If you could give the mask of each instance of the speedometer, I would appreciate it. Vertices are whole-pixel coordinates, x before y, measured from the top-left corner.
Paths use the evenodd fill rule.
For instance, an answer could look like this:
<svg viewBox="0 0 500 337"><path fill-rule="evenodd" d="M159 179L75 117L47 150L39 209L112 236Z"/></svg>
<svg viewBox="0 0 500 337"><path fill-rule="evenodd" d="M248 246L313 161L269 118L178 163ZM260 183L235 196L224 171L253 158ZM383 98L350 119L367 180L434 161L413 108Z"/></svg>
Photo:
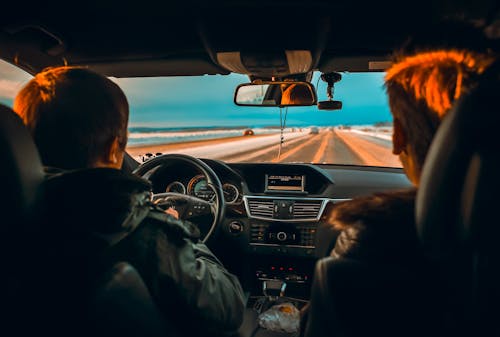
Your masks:
<svg viewBox="0 0 500 337"><path fill-rule="evenodd" d="M188 186L188 194L207 201L213 201L215 197L215 192L212 187L208 184L206 179L204 175L197 175L190 180Z"/></svg>
<svg viewBox="0 0 500 337"><path fill-rule="evenodd" d="M186 190L185 185L178 181L175 181L171 183L166 187L166 192L171 192L183 194L186 194Z"/></svg>
<svg viewBox="0 0 500 337"><path fill-rule="evenodd" d="M230 204L235 203L238 199L239 195L239 191L235 185L227 183L223 185L223 189L224 197L225 201Z"/></svg>

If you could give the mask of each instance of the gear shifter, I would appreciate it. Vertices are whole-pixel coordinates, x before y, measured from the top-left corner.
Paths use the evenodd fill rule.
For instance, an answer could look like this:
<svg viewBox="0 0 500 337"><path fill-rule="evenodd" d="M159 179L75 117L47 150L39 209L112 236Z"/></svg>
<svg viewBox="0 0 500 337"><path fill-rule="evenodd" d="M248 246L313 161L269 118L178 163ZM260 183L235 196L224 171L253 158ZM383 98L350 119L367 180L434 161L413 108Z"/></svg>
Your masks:
<svg viewBox="0 0 500 337"><path fill-rule="evenodd" d="M269 301L276 301L279 297L283 297L285 294L286 286L286 282L279 280L265 280L267 281L263 281L263 292L264 296L268 298Z"/></svg>
<svg viewBox="0 0 500 337"><path fill-rule="evenodd" d="M286 282L279 280L265 280L262 284L263 294L264 296L260 298L256 301L254 305L254 309L259 313L263 312L270 308L270 307L278 302L280 298L284 296L286 288Z"/></svg>

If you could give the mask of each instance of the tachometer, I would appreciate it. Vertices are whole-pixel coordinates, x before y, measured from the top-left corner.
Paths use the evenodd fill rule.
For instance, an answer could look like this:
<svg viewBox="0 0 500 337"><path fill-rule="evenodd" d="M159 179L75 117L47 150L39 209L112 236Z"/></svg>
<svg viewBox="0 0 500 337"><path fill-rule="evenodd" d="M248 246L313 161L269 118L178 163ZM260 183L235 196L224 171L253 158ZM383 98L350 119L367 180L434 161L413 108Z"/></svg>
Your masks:
<svg viewBox="0 0 500 337"><path fill-rule="evenodd" d="M178 181L175 181L171 183L166 187L166 192L171 192L183 194L186 194L186 190L185 185Z"/></svg>
<svg viewBox="0 0 500 337"><path fill-rule="evenodd" d="M227 183L223 185L224 198L227 203L232 204L230 203L235 203L238 199L239 195L239 191L235 185Z"/></svg>
<svg viewBox="0 0 500 337"><path fill-rule="evenodd" d="M215 192L210 185L208 185L207 181L204 175L197 175L190 180L188 186L188 194L199 198L208 201L213 201L215 197Z"/></svg>

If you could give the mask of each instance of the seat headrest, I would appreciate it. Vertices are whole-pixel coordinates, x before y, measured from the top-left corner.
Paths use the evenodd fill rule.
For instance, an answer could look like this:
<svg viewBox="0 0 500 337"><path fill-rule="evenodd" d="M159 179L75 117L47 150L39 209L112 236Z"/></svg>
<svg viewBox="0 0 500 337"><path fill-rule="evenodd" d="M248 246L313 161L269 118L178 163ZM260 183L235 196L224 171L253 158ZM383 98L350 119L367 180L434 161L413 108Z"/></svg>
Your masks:
<svg viewBox="0 0 500 337"><path fill-rule="evenodd" d="M8 107L0 105L0 153L2 157L0 168L0 173L2 188L1 192L0 212L4 220L15 220L16 224L30 219L40 195L40 187L44 177L43 167L36 147L28 131L23 124L22 120ZM7 221L6 225L0 227L0 234L12 230L9 225L12 221Z"/></svg>
<svg viewBox="0 0 500 337"><path fill-rule="evenodd" d="M500 92L500 63L496 61L481 77L477 87L460 99L443 121L435 136L424 165L416 202L416 212L417 230L424 248L429 256L438 259L445 259L464 247L473 247L487 249L492 240L496 239L500 233L500 227L496 221L488 221L498 217L497 209L500 205L500 178L498 173L500 165L500 106L498 97Z"/></svg>

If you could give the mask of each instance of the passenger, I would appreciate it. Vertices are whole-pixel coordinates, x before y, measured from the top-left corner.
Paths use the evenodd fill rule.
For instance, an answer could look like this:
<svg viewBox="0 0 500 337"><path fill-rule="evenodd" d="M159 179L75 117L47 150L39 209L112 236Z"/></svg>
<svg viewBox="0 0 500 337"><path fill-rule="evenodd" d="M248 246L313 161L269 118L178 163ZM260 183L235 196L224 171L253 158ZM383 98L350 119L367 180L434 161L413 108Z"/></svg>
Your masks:
<svg viewBox="0 0 500 337"><path fill-rule="evenodd" d="M286 88L283 92L281 100L281 105L311 105L313 102L313 97L311 91L308 87L304 85L292 84Z"/></svg>
<svg viewBox="0 0 500 337"><path fill-rule="evenodd" d="M378 193L329 206L326 212L326 216L330 224L340 232L330 256L336 258L345 258L377 265L389 265L401 267L408 272L425 266L425 260L420 248L416 232L415 217L415 199L425 158L433 138L442 120L452 107L455 101L468 92L478 83L478 77L495 61L495 54L487 47L491 44L480 31L463 23L450 22L436 26L430 26L412 38L398 51L394 53L392 66L388 69L385 78L385 85L388 95L390 108L393 118L393 153L399 156L405 173L414 187L406 190ZM309 307L307 306L301 311L301 333L306 335ZM364 319L360 317L361 325Z"/></svg>
<svg viewBox="0 0 500 337"><path fill-rule="evenodd" d="M493 54L487 47L489 43L479 30L460 23L447 23L436 29L426 31L410 40L402 49L394 54L392 66L388 69L385 78L385 85L388 94L390 109L393 116L393 153L400 157L405 173L415 188L403 191L379 193L336 204L329 215L330 223L341 232L332 251L332 256L382 262L393 262L407 264L420 257L415 227L414 212L415 198L425 158L433 138L442 120L452 107L454 102L476 85L478 77L494 60Z"/></svg>
<svg viewBox="0 0 500 337"><path fill-rule="evenodd" d="M42 261L46 280L37 280L51 289L44 289L53 307L57 293L62 306L78 298L85 300L86 293L73 284L80 282L90 284L117 262L125 261L137 268L154 300L169 322L188 335L219 334L236 331L241 324L245 305L244 295L238 279L227 271L221 263L199 239L198 229L191 224L174 218L176 212L170 211L171 215L152 209L150 201L151 186L148 181L120 171L127 142L127 131L129 108L125 95L117 85L105 77L81 67L58 67L38 73L15 97L14 110L20 115L31 132L38 147L44 165L70 171L55 175L47 180L49 221L40 236L37 257ZM65 318L61 315L54 323L62 326ZM62 314L75 314L63 306Z"/></svg>

